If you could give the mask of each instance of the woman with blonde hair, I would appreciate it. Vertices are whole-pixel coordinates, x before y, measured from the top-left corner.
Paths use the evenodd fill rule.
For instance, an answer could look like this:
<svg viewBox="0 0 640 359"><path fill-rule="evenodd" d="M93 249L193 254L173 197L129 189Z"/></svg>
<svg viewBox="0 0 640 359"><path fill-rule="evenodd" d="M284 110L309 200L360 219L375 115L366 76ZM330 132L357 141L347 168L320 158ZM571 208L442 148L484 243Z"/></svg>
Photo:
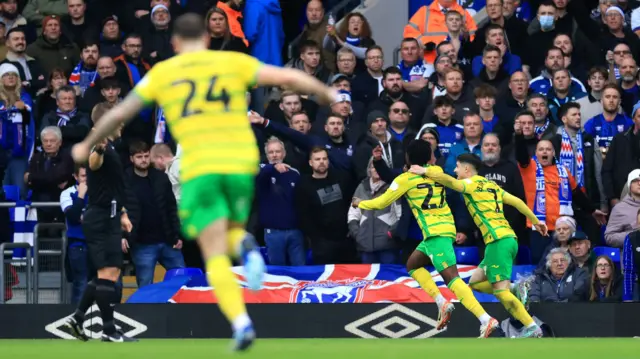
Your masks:
<svg viewBox="0 0 640 359"><path fill-rule="evenodd" d="M623 291L622 280L621 276L616 272L614 264L610 257L602 255L598 257L597 256L595 269L591 276L590 288L587 299L591 302L621 302Z"/></svg>
<svg viewBox="0 0 640 359"><path fill-rule="evenodd" d="M0 133L0 145L9 156L4 179L4 185L16 185L20 187L22 196L26 195L24 177L27 170L29 160L33 152L35 140L35 126L32 114L33 103L31 97L22 89L18 70L13 64L5 63L0 66L0 118L2 129Z"/></svg>
<svg viewBox="0 0 640 359"><path fill-rule="evenodd" d="M224 10L217 7L213 7L208 12L205 19L207 28L211 38L210 41L209 49L221 51L234 51L248 54L249 51L242 38L233 35L230 30L229 21L228 17Z"/></svg>

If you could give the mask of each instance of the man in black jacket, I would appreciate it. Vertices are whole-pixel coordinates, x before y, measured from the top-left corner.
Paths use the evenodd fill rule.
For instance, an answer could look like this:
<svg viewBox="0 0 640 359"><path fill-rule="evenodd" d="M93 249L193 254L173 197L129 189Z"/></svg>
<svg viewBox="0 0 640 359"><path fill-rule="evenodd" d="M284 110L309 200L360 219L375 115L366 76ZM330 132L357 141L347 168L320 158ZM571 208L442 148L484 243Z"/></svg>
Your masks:
<svg viewBox="0 0 640 359"><path fill-rule="evenodd" d="M310 152L309 164L313 172L312 176L303 176L296 187L295 204L299 220L299 226L305 236L309 239L312 252L313 263L317 265L328 264L334 264L357 263L357 259L354 240L348 237L348 227L346 219L354 190L354 183L350 176L344 174L334 168L329 169L329 161L326 149L319 147L313 147Z"/></svg>
<svg viewBox="0 0 640 359"><path fill-rule="evenodd" d="M389 168L402 169L405 163L403 146L401 142L394 138L388 130L389 123L389 119L387 115L377 110L370 113L367 118L367 124L368 132L358 141L354 158L354 166L358 181L367 177L367 168L371 154L374 148L381 145L382 151L382 157Z"/></svg>
<svg viewBox="0 0 640 359"><path fill-rule="evenodd" d="M469 86L464 86L464 75L463 71L457 68L449 68L445 74L445 87L448 94L444 95L452 100L454 109L453 119L455 119L458 123L462 123L465 115L470 112L477 112L477 105L472 91ZM432 104L424 113L421 124L432 122L434 115L434 105ZM413 112L411 117L415 118L415 114Z"/></svg>
<svg viewBox="0 0 640 359"><path fill-rule="evenodd" d="M624 133L617 134L611 143L604 162L602 170L602 179L605 195L609 201L611 207L615 206L620 200L621 193L626 182L627 176L633 169L640 168L640 104L636 104L633 109L632 115L634 126Z"/></svg>
<svg viewBox="0 0 640 359"><path fill-rule="evenodd" d="M139 217L132 214L131 220L135 230L130 239L131 243L132 257L136 270L136 279L139 288L152 284L156 264L160 263L166 270L185 267L184 259L181 252L182 244L180 237L180 226L177 211L177 207L170 182L166 174L150 166L150 151L148 145L143 142L133 142L130 147L130 157L133 167L125 171L125 179L136 195L132 200L136 202L140 208Z"/></svg>
<svg viewBox="0 0 640 359"><path fill-rule="evenodd" d="M384 61L384 56L382 48L378 44L367 49L365 56L365 61L366 71L357 74L351 81L352 94L355 101L359 101L363 103L367 106L373 101L377 99L381 91L383 74L382 69Z"/></svg>
<svg viewBox="0 0 640 359"><path fill-rule="evenodd" d="M63 86L57 90L56 95L57 109L45 115L42 120L42 128L49 126L55 126L59 127L62 133L63 145L63 149L69 149L75 144L83 140L88 134L92 126L91 120L87 114L78 111L76 104L76 94L74 89L69 86Z"/></svg>

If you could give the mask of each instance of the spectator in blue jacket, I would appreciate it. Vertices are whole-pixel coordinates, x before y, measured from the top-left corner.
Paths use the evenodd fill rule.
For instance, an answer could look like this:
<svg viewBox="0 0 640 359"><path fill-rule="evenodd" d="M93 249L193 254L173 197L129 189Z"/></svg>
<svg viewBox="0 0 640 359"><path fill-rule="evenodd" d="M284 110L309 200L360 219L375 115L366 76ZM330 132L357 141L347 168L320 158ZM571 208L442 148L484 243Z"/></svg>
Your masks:
<svg viewBox="0 0 640 359"><path fill-rule="evenodd" d="M325 133L321 136L304 134L291 128L258 116L250 117L251 123L261 127L284 140L289 141L297 147L305 152L309 153L313 147L320 146L327 150L330 166L345 171L351 171L353 163L352 158L356 147L344 133L344 119L338 115L332 114L327 119L325 123Z"/></svg>
<svg viewBox="0 0 640 359"><path fill-rule="evenodd" d="M483 122L481 118L477 113L469 112L463 117L463 139L455 143L450 150L443 170L448 174L452 176L456 176L454 172L456 165L457 157L462 154L467 153L472 153L481 158L482 157L481 148L481 144L483 132Z"/></svg>
<svg viewBox="0 0 640 359"><path fill-rule="evenodd" d="M4 180L4 185L15 185L20 187L22 196L26 196L26 189L24 175L27 171L29 159L33 152L35 140L35 126L32 112L33 104L31 97L22 89L18 70L13 64L5 63L0 66L0 122L1 126L0 137L0 145L7 155L8 159Z"/></svg>
<svg viewBox="0 0 640 359"><path fill-rule="evenodd" d="M246 38L250 45L250 55L269 65L282 66L283 62L281 51L284 45L284 39L283 24L281 10L278 0L247 0L245 6L243 16L244 20L243 25L243 30Z"/></svg>
<svg viewBox="0 0 640 359"><path fill-rule="evenodd" d="M295 188L300 178L300 174L297 169L283 163L286 153L284 143L275 137L270 137L265 144L265 151L269 164L260 164L260 171L256 180L256 193L259 205L259 221L264 230L264 236L267 248L270 265L285 265L300 266L305 264L306 257L305 253L304 236L298 228L298 222L294 202Z"/></svg>
<svg viewBox="0 0 640 359"><path fill-rule="evenodd" d="M83 166L76 166L73 176L76 181L75 185L64 190L60 195L60 205L65 217L68 246L67 251L67 259L69 267L68 278L72 283L71 304L77 304L80 300L91 275L90 265L85 238L81 225L82 221L82 216L87 203L87 197L86 168Z"/></svg>
<svg viewBox="0 0 640 359"><path fill-rule="evenodd" d="M565 69L561 69L553 72L553 87L547 92L547 99L549 111L549 114L553 123L559 126L563 125L562 119L558 115L559 108L563 105L569 102L575 102L580 99L586 97L586 93L579 90L571 86L571 79L569 71Z"/></svg>
<svg viewBox="0 0 640 359"><path fill-rule="evenodd" d="M552 89L552 76L555 71L562 69L566 69L565 59L563 51L559 48L554 46L547 50L545 59L544 68L541 72L540 75L534 78L530 82L530 88L532 92L537 92L545 95ZM570 74L571 83L570 86L572 91L576 93L581 92L586 94L586 89L582 82Z"/></svg>
<svg viewBox="0 0 640 359"><path fill-rule="evenodd" d="M426 123L425 125L433 125L437 131L439 140L438 142L439 150L443 157L446 158L454 144L462 139L463 131L463 126L456 121L453 117L455 111L453 101L448 96L437 96L434 100L433 104L435 117L436 117L437 121L433 123Z"/></svg>
<svg viewBox="0 0 640 359"><path fill-rule="evenodd" d="M508 49L505 37L504 29L499 24L490 24L485 31L486 44L498 47L501 51L502 57L502 69L507 72L510 77L514 72L522 70L522 62L520 57L511 53ZM483 56L475 56L472 61L472 71L474 76L479 76L484 66L482 60Z"/></svg>

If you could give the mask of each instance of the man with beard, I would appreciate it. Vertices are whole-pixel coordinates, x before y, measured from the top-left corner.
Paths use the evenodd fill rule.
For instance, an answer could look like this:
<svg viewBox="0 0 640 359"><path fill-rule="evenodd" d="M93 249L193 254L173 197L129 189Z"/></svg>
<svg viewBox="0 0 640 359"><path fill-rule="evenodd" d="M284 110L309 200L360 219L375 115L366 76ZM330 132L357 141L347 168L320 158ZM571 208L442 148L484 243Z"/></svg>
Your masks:
<svg viewBox="0 0 640 359"><path fill-rule="evenodd" d="M581 130L580 109L578 104L570 102L561 107L558 114L564 125L552 140L554 145L555 153L559 153L558 159L561 165L565 167L574 178L579 186L585 189L593 207L599 208L604 212L608 211L601 175L602 163L602 153L595 138L591 135ZM600 238L599 226L595 226L592 219L577 208L574 217L591 238ZM606 225L606 221L598 221L598 225Z"/></svg>
<svg viewBox="0 0 640 359"><path fill-rule="evenodd" d="M498 96L495 109L498 116L501 120L494 132L499 134L501 143L505 146L511 143L513 132L513 120L518 113L527 108L527 98L529 91L529 83L527 75L521 71L516 71L511 76L508 83L508 88L498 88Z"/></svg>
<svg viewBox="0 0 640 359"><path fill-rule="evenodd" d="M481 150L483 165L477 174L489 180L493 181L507 192L519 198L525 198L524 189L521 176L518 168L514 163L501 158L501 146L498 136L494 133L488 133L483 137ZM526 223L524 215L511 206L504 206L505 217L515 232L520 243L528 243L528 231L526 231Z"/></svg>
<svg viewBox="0 0 640 359"><path fill-rule="evenodd" d="M97 37L98 31L94 23L87 19L86 14L87 6L85 0L67 0L68 16L63 17L62 22L63 34L68 37L79 47L83 46L83 39L91 38L92 39Z"/></svg>
<svg viewBox="0 0 640 359"><path fill-rule="evenodd" d="M446 93L445 82L444 78L447 71L447 69L451 68L453 65L452 59L448 55L444 54L439 54L434 63L435 70L428 78L429 83L426 87L427 89L427 100L433 100L440 96L444 96Z"/></svg>
<svg viewBox="0 0 640 359"><path fill-rule="evenodd" d="M128 34L122 45L123 54L113 59L116 65L116 75L121 82L132 88L139 82L150 69L151 67L141 56L143 48L143 43L140 35L132 34Z"/></svg>
<svg viewBox="0 0 640 359"><path fill-rule="evenodd" d="M544 62L544 67L538 77L533 78L530 82L530 87L532 91L546 95L548 94L552 87L552 76L557 70L566 69L564 54L560 48L553 46L547 50ZM570 86L572 91L576 93L578 92L587 93L586 89L580 81L572 76L570 76L571 81Z"/></svg>
<svg viewBox="0 0 640 359"><path fill-rule="evenodd" d="M307 23L305 26L301 35L301 40L312 40L319 44L323 42L324 38L327 33L326 28L328 19L325 19L325 10L322 1L318 0L312 0L307 3L306 13ZM323 49L322 56L324 67L335 73L336 67L336 57L334 52Z"/></svg>
<svg viewBox="0 0 640 359"><path fill-rule="evenodd" d="M151 12L151 21L153 25L144 35L143 43L145 44L144 51L145 58L150 58L153 63L156 63L167 59L173 56L174 54L170 39L171 35L170 26L171 17L169 13L169 9L164 5L155 5Z"/></svg>
<svg viewBox="0 0 640 359"><path fill-rule="evenodd" d="M21 15L18 11L18 0L0 0L0 22L4 22L7 31L11 30L18 27L27 27L27 19ZM33 38L35 38L35 34L28 34L33 35ZM30 40L33 40L30 35Z"/></svg>
<svg viewBox="0 0 640 359"><path fill-rule="evenodd" d="M31 57L26 54L26 44L25 33L22 27L7 31L5 43L8 49L6 57L1 63L8 63L14 65L19 71L23 89L27 91L33 98L39 90L45 88L47 84L39 61Z"/></svg>
<svg viewBox="0 0 640 359"><path fill-rule="evenodd" d="M102 21L101 27L100 42L101 55L115 58L123 54L123 50L122 46L123 40L123 32L122 34L118 18L114 15L110 15L105 18Z"/></svg>
<svg viewBox="0 0 640 359"><path fill-rule="evenodd" d="M97 86L88 87L85 91L83 97L79 98L78 109L86 113L91 113L92 109L99 103L105 100L102 93L101 81L98 81ZM112 58L107 56L103 56L98 58L96 67L98 80L117 76L116 75L116 66ZM127 95L130 89L128 85L118 80L121 98Z"/></svg>
<svg viewBox="0 0 640 359"><path fill-rule="evenodd" d="M581 107L581 118L583 122L582 125L584 127L586 121L596 116L600 115L603 111L603 107L601 102L603 89L607 82L609 74L607 70L603 67L597 67L590 68L588 75L588 86L590 90L586 96L576 101Z"/></svg>
<svg viewBox="0 0 640 359"><path fill-rule="evenodd" d="M86 90L91 87L94 87L98 79L97 64L99 49L97 42L92 40L87 40L83 45L81 51L81 59L72 72L69 79L69 85L74 87L77 95L83 97Z"/></svg>
<svg viewBox="0 0 640 359"><path fill-rule="evenodd" d="M135 230L130 233L129 240L123 239L122 247L125 254L131 248L131 256L136 268L136 280L139 288L153 284L155 267L159 263L167 270L185 267L184 259L181 252L182 242L176 202L168 176L161 171L150 166L150 153L148 145L143 142L135 142L130 145L130 161L134 165L125 171L125 180L133 191L129 196L128 203L132 203L141 210L137 213L138 217L132 213L130 218Z"/></svg>
<svg viewBox="0 0 640 359"><path fill-rule="evenodd" d="M638 71L637 64L633 57L628 57L623 59L620 68L620 72L621 76L619 85L622 90L622 108L626 114L631 115L634 106L640 99L640 87L638 86L637 79Z"/></svg>
<svg viewBox="0 0 640 359"><path fill-rule="evenodd" d="M464 76L462 70L454 67L448 69L445 75L445 86L447 94L445 96L452 100L455 112L454 112L453 117L458 123L462 123L462 120L466 113L471 111L476 112L477 107L473 93L469 87L464 87ZM432 104L424 114L421 124L432 122L431 120L434 115L434 105Z"/></svg>
<svg viewBox="0 0 640 359"><path fill-rule="evenodd" d="M595 139L602 152L604 158L611 142L616 134L625 132L633 126L633 121L625 114L619 112L621 101L621 93L617 84L609 84L604 87L602 94L602 107L603 113L596 116L588 120L584 125L584 131Z"/></svg>
<svg viewBox="0 0 640 359"><path fill-rule="evenodd" d="M367 123L368 131L357 144L356 153L354 157L354 164L357 177L359 181L367 177L367 168L371 154L374 148L380 146L382 150L382 157L389 168L398 169L402 169L404 165L404 152L402 142L393 137L388 130L389 122L388 116L379 111L372 111L367 118Z"/></svg>
<svg viewBox="0 0 640 359"><path fill-rule="evenodd" d="M300 174L297 169L283 163L286 153L284 143L274 136L266 142L265 147L268 163L260 165L260 170L256 178L256 197L259 208L259 221L264 230L264 237L267 248L270 265L286 265L301 266L306 264L306 254L303 234L298 228L298 218L294 204L294 196L296 185L300 179Z"/></svg>
<svg viewBox="0 0 640 359"><path fill-rule="evenodd" d="M548 105L551 119L558 125L561 125L561 119L558 115L559 108L563 105L570 102L574 102L581 98L586 97L586 93L572 87L571 84L571 80L569 71L565 69L560 69L553 72L552 77L552 87L547 94Z"/></svg>
<svg viewBox="0 0 640 359"><path fill-rule="evenodd" d="M397 67L393 66L385 69L383 73L382 84L384 89L380 94L378 98L370 103L366 112L367 114L375 110L378 110L384 113L388 113L390 107L394 102L402 100L408 105L412 116L410 123L410 129L417 131L420 127L420 120L423 116L425 107L421 100L412 95L404 89L404 82L402 78L402 72Z"/></svg>
<svg viewBox="0 0 640 359"><path fill-rule="evenodd" d="M548 223L550 236L555 229L556 220L563 215L574 216L573 205L574 203L584 211L592 214L597 221L606 221L606 215L592 206L591 201L582 190L566 167L554 161L555 151L552 142L548 140L541 140L537 144L534 157L528 153L520 121L517 118L514 126L515 136L515 147L516 157L522 177L526 196L526 202L540 221ZM545 237L536 233L530 233L530 244L532 259L532 263L539 263L546 248L550 243L551 237ZM527 219L527 227L531 229L531 223Z"/></svg>
<svg viewBox="0 0 640 359"><path fill-rule="evenodd" d="M80 60L80 50L74 43L70 42L67 38L62 36L60 17L55 15L51 15L44 18L42 25L43 31L41 36L32 44L27 47L27 54L39 61L42 65L45 74L49 74L54 68L60 68L66 73L70 73Z"/></svg>
<svg viewBox="0 0 640 359"><path fill-rule="evenodd" d="M354 189L354 183L349 177L337 170L336 165L329 169L330 161L326 148L313 146L310 150L309 165L312 169L312 174L302 177L296 188L295 195L296 210L299 220L300 228L309 241L312 253L313 265L357 263L355 243L348 235L347 215Z"/></svg>
<svg viewBox="0 0 640 359"><path fill-rule="evenodd" d="M482 56L480 57L481 65L475 78L470 81L470 85L474 88L483 85L489 85L495 88L502 88L509 78L509 74L501 65L503 61L500 48L492 45L487 45L484 50Z"/></svg>
<svg viewBox="0 0 640 359"><path fill-rule="evenodd" d="M327 119L324 127L325 133L321 135L304 134L296 130L271 121L258 116L250 116L249 118L252 124L257 125L263 128L268 132L284 140L290 141L294 145L303 151L307 153L314 147L321 147L326 148L332 166L340 170L351 171L353 164L352 158L354 153L355 147L345 133L344 119L340 115L332 114Z"/></svg>

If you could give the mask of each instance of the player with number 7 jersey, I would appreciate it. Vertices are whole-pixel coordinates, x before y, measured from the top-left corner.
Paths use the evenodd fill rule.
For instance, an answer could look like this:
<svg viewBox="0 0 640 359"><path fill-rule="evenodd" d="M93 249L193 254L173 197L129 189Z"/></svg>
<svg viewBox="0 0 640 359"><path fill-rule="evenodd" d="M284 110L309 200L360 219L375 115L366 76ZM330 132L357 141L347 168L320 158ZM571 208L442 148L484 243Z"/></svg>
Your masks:
<svg viewBox="0 0 640 359"><path fill-rule="evenodd" d="M395 178L385 193L375 199L363 201L355 198L353 205L365 210L373 210L385 208L404 195L422 231L424 240L419 244L409 258L406 266L409 273L435 301L439 309L439 315L436 329L441 330L447 326L454 308L453 304L444 298L430 274L424 267L428 261L428 257L447 285L465 307L475 315L481 322L481 337L488 337L497 326L498 322L487 314L475 298L472 291L460 277L457 271L456 255L453 246L456 235L456 230L453 216L445 198L445 190L444 186L430 178L406 172ZM437 173L443 173L442 167L433 165L436 159L432 155L429 143L421 140L414 140L407 148L406 160L409 165L419 163L426 164L430 171Z"/></svg>

